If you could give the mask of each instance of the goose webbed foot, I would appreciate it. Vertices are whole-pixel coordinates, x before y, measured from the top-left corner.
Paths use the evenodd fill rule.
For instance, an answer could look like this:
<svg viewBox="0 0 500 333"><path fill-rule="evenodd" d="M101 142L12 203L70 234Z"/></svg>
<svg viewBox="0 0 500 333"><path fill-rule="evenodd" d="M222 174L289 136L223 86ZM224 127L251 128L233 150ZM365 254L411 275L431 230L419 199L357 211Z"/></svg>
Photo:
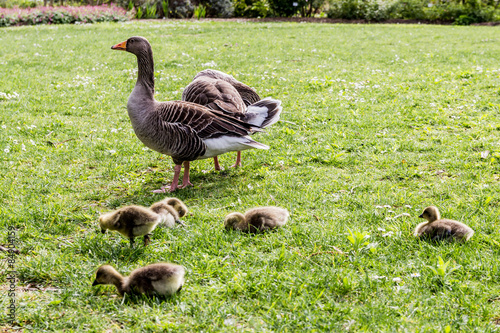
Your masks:
<svg viewBox="0 0 500 333"><path fill-rule="evenodd" d="M241 151L238 151L237 153L237 157L236 161L234 165L232 165L232 169L233 168L241 167L242 166L241 159Z"/></svg>

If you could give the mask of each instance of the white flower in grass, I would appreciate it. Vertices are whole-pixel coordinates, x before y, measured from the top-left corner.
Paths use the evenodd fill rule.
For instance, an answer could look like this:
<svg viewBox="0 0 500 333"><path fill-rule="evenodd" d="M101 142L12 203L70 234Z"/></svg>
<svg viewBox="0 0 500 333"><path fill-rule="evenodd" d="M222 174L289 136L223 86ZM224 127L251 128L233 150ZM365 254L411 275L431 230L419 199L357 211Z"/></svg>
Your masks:
<svg viewBox="0 0 500 333"><path fill-rule="evenodd" d="M116 150L109 150L109 153L113 155L114 154L116 154Z"/></svg>
<svg viewBox="0 0 500 333"><path fill-rule="evenodd" d="M34 140L30 139L30 143L35 146L36 146L36 144Z"/></svg>
<svg viewBox="0 0 500 333"><path fill-rule="evenodd" d="M213 60L211 61L203 64L200 66L207 67L217 67L217 65Z"/></svg>
<svg viewBox="0 0 500 333"><path fill-rule="evenodd" d="M382 276L374 275L370 278L373 280L377 280L386 279L388 278L386 276Z"/></svg>
<svg viewBox="0 0 500 333"><path fill-rule="evenodd" d="M143 147L142 149L143 151L147 151L150 149L147 147Z"/></svg>
<svg viewBox="0 0 500 333"><path fill-rule="evenodd" d="M392 281L398 283L402 282L402 279L400 277L396 277L392 279Z"/></svg>
<svg viewBox="0 0 500 333"><path fill-rule="evenodd" d="M114 128L113 129L112 127L111 132L114 133L118 132L118 130Z"/></svg>
<svg viewBox="0 0 500 333"><path fill-rule="evenodd" d="M416 272L414 274L413 272L410 276L413 278L422 276L418 273Z"/></svg>
<svg viewBox="0 0 500 333"><path fill-rule="evenodd" d="M4 150L5 153L9 153L10 151L10 147L6 147Z"/></svg>
<svg viewBox="0 0 500 333"><path fill-rule="evenodd" d="M393 232L391 231L388 232L382 235L382 237L389 237L393 235Z"/></svg>
<svg viewBox="0 0 500 333"><path fill-rule="evenodd" d="M22 151L26 151L26 148L24 144L21 144L21 149Z"/></svg>
<svg viewBox="0 0 500 333"><path fill-rule="evenodd" d="M5 125L0 126L3 128L1 129L6 129L8 127Z"/></svg>

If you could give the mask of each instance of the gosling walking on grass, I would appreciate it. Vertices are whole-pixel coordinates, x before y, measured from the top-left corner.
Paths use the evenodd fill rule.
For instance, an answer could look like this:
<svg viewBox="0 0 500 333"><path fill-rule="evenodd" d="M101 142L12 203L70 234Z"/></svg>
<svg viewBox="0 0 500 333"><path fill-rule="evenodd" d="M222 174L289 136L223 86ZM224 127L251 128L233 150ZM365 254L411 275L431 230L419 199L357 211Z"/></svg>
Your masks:
<svg viewBox="0 0 500 333"><path fill-rule="evenodd" d="M434 241L447 240L468 241L473 236L474 232L470 227L458 221L447 219L441 219L440 213L437 207L433 206L430 206L425 208L423 212L419 217L427 220L427 222L420 223L415 229L414 234L415 237L426 238L430 239Z"/></svg>

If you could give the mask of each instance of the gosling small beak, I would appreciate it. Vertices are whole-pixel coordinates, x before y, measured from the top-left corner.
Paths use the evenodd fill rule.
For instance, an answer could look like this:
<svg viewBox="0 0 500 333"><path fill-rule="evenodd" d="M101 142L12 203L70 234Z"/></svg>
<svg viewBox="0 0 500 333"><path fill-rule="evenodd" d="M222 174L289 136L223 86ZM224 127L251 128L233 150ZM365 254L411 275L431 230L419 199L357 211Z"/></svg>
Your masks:
<svg viewBox="0 0 500 333"><path fill-rule="evenodd" d="M187 225L181 220L176 220L175 222L182 225L182 226L187 227Z"/></svg>
<svg viewBox="0 0 500 333"><path fill-rule="evenodd" d="M94 286L95 286L99 284L97 281L98 280L94 280L93 284L91 285Z"/></svg>
<svg viewBox="0 0 500 333"><path fill-rule="evenodd" d="M106 233L106 229L101 229L101 233L104 234Z"/></svg>
<svg viewBox="0 0 500 333"><path fill-rule="evenodd" d="M421 214L417 217L422 218L423 218L423 214Z"/></svg>
<svg viewBox="0 0 500 333"><path fill-rule="evenodd" d="M117 44L111 47L111 49L116 50L121 50L126 51L126 49L127 41L124 41L124 42Z"/></svg>

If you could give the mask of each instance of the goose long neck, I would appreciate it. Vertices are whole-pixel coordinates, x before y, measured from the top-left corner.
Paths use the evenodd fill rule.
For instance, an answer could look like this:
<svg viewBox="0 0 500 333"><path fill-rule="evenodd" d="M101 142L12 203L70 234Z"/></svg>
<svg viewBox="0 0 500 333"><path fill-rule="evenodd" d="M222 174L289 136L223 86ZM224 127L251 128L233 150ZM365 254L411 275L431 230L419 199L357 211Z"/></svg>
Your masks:
<svg viewBox="0 0 500 333"><path fill-rule="evenodd" d="M124 287L124 283L126 279L122 275L115 271L111 278L111 283L116 286L116 287L119 292L119 293L123 294Z"/></svg>
<svg viewBox="0 0 500 333"><path fill-rule="evenodd" d="M138 68L138 77L136 87L140 86L143 94L149 98L154 99L154 85L155 87L154 78L154 67L153 54L151 48L144 50L137 54Z"/></svg>

